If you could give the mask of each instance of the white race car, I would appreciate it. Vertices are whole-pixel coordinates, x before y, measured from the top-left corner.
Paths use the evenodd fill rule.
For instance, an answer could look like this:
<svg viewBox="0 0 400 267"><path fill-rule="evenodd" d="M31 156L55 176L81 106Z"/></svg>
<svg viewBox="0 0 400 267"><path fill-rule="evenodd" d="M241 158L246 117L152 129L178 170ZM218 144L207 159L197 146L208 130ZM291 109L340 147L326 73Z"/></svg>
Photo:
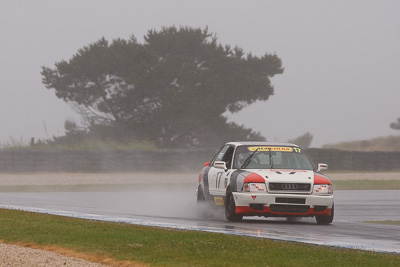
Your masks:
<svg viewBox="0 0 400 267"><path fill-rule="evenodd" d="M246 216L285 217L289 219L299 217L316 217L316 221L320 224L329 224L333 221L334 213L334 206L333 187L330 180L322 174L321 170L327 170L327 164L319 163L317 169L297 145L285 143L249 142L231 142L224 145L211 161L205 164L199 175L199 183L197 191L197 201L200 207L204 204L224 207L226 219L230 221L239 221Z"/></svg>

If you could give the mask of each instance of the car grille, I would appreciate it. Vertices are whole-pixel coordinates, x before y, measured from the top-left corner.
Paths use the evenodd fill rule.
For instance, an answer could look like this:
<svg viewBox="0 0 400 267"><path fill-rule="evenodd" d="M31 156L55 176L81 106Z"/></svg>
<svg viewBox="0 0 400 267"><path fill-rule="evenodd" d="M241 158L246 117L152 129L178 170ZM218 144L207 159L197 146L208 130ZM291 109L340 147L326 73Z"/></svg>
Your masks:
<svg viewBox="0 0 400 267"><path fill-rule="evenodd" d="M269 183L269 191L286 191L305 192L310 192L311 190L311 184L305 183Z"/></svg>
<svg viewBox="0 0 400 267"><path fill-rule="evenodd" d="M275 204L271 204L270 206L270 210L273 212L292 213L305 213L309 211L310 206L308 205L285 205Z"/></svg>

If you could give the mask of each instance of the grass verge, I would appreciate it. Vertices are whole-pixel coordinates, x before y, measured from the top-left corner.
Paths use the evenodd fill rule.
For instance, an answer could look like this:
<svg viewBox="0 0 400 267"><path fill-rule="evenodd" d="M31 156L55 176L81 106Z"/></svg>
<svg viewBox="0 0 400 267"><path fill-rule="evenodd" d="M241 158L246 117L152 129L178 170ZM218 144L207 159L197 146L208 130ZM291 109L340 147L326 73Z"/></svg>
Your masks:
<svg viewBox="0 0 400 267"><path fill-rule="evenodd" d="M400 190L400 180L336 180L338 181L333 181L334 188L337 190Z"/></svg>
<svg viewBox="0 0 400 267"><path fill-rule="evenodd" d="M90 259L96 258L100 262L107 262L107 259L113 259L120 262L138 262L156 266L318 266L400 266L400 255L394 254L387 254L365 251L335 248L236 236L190 231L182 231L113 223L98 222L11 210L0 209L0 239L7 243L28 244L34 244L40 247L59 247L69 251L74 251L79 255L90 255ZM322 227L316 226L316 230L323 230Z"/></svg>

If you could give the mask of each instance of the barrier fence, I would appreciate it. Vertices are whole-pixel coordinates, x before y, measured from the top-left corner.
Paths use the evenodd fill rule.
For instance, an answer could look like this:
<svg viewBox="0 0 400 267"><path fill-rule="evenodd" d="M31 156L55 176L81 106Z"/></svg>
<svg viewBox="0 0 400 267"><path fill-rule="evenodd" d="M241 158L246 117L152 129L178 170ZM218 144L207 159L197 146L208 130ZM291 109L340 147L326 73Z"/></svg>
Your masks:
<svg viewBox="0 0 400 267"><path fill-rule="evenodd" d="M322 163L327 163L329 167L329 170L358 171L391 171L400 170L400 152L370 152L348 151L329 149L317 149L307 149L306 153L315 164Z"/></svg>
<svg viewBox="0 0 400 267"><path fill-rule="evenodd" d="M186 150L156 151L84 151L62 150L0 150L0 172L108 172L157 171L155 172L190 171L200 171L206 161L210 161L217 151L213 149L207 149L203 150ZM329 166L329 170L352 171L387 171L400 170L400 152L364 152L344 151L329 149L314 149L307 149L305 152L315 164L322 163L327 163Z"/></svg>

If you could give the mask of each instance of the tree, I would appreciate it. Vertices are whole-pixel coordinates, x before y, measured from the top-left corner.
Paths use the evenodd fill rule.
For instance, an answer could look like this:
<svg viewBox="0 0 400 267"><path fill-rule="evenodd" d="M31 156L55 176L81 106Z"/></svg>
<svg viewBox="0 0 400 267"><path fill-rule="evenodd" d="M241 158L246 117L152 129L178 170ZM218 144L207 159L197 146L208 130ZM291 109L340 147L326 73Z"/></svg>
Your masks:
<svg viewBox="0 0 400 267"><path fill-rule="evenodd" d="M390 127L395 130L400 130L400 117L399 119L398 117L397 122L394 122L390 124Z"/></svg>
<svg viewBox="0 0 400 267"><path fill-rule="evenodd" d="M144 38L144 44L139 44L133 35L129 40L116 39L110 43L103 38L81 49L68 62L64 60L56 63L54 69L42 67L43 82L48 89L55 89L56 96L74 105L84 119L91 133L111 135L118 133L119 138L132 137L150 140L163 147L194 146L207 144L220 143L230 139L252 140L264 140L260 134L230 122L222 115L225 111L236 112L257 100L266 101L273 93L274 89L270 82L270 78L283 72L281 61L276 55L265 54L261 57L244 54L243 50L237 47L223 46L217 43L217 38L206 29L183 27L170 27L159 30L150 30Z"/></svg>
<svg viewBox="0 0 400 267"><path fill-rule="evenodd" d="M302 148L304 148L304 149L309 147L312 141L313 137L309 132L306 133L294 139L287 141L290 143L292 143L296 144Z"/></svg>

